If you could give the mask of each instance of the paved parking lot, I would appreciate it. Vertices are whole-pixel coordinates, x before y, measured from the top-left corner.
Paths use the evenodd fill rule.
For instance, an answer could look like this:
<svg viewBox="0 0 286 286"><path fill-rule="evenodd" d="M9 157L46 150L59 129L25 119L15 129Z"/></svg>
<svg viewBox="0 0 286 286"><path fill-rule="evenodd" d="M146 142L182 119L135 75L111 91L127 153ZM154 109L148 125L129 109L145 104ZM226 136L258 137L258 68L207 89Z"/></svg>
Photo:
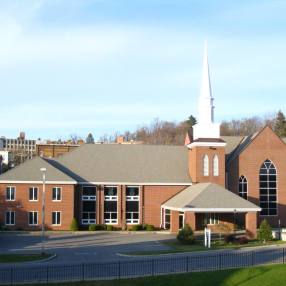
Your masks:
<svg viewBox="0 0 286 286"><path fill-rule="evenodd" d="M169 248L159 242L166 240L172 239L176 236L166 233L143 233L121 232L105 232L79 233L47 233L45 244L45 249L49 252L56 253L57 257L47 263L60 263L99 262L125 260L130 258L116 255L120 252L152 250L164 250ZM0 253L29 253L41 250L41 238L40 233L26 234L4 233L6 234L0 234Z"/></svg>

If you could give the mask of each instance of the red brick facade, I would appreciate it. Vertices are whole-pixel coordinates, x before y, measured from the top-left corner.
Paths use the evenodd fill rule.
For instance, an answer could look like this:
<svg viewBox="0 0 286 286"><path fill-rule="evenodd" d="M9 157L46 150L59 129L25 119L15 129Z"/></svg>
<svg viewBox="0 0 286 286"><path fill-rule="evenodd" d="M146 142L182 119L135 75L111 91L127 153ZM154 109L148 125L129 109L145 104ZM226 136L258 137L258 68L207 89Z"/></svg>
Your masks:
<svg viewBox="0 0 286 286"><path fill-rule="evenodd" d="M199 183L210 182L218 184L224 187L225 185L225 147L213 147L194 147L189 150L189 170L191 178L193 183ZM209 175L204 177L203 172L203 159L206 154L209 160ZM216 154L219 160L219 169L218 167L219 175L214 177L213 170L213 159Z"/></svg>
<svg viewBox="0 0 286 286"><path fill-rule="evenodd" d="M0 184L0 221L3 226L5 223L5 211L14 211L16 224L13 226L9 226L9 228L14 229L36 230L41 228L42 220L42 184ZM74 195L75 189L74 185L65 185L58 184L54 185L46 185L45 206L45 220L46 228L53 230L68 230L74 215ZM16 188L15 201L6 201L6 187L11 186ZM38 211L38 224L32 226L28 224L28 213L32 211ZM29 187L38 187L38 201L29 201ZM52 187L61 187L61 201L52 201ZM52 212L57 212L61 212L61 225L52 225Z"/></svg>
<svg viewBox="0 0 286 286"><path fill-rule="evenodd" d="M286 226L286 145L269 127L265 127L253 140L229 165L227 169L228 175L228 185L226 187L238 195L238 185L239 177L243 175L247 178L248 190L248 200L259 206L259 197L260 193L259 186L259 173L261 166L266 159L271 160L275 166L277 171L277 188L278 208L278 212L276 216L264 216L258 215L258 225L263 219L267 219L272 226L277 227L280 219L281 226Z"/></svg>

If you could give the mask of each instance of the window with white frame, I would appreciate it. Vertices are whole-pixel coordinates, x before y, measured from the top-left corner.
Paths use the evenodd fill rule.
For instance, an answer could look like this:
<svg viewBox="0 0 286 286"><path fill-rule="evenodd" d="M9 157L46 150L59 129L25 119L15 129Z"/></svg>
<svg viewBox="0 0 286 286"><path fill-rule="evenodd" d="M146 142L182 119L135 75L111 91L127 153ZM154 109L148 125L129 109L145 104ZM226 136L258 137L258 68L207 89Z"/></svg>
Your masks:
<svg viewBox="0 0 286 286"><path fill-rule="evenodd" d="M217 153L213 158L213 176L219 176L219 159L217 155Z"/></svg>
<svg viewBox="0 0 286 286"><path fill-rule="evenodd" d="M164 214L164 229L170 229L171 213L169 209L165 209Z"/></svg>
<svg viewBox="0 0 286 286"><path fill-rule="evenodd" d="M127 186L126 189L126 223L129 224L139 224L139 187L137 186Z"/></svg>
<svg viewBox="0 0 286 286"><path fill-rule="evenodd" d="M219 217L217 213L206 213L204 216L204 224L207 225L214 225L219 224Z"/></svg>
<svg viewBox="0 0 286 286"><path fill-rule="evenodd" d="M6 200L9 201L15 201L16 192L16 188L12 186L8 186L6 189Z"/></svg>
<svg viewBox="0 0 286 286"><path fill-rule="evenodd" d="M82 224L84 225L95 224L96 222L96 201L88 200L84 201L82 201Z"/></svg>
<svg viewBox="0 0 286 286"><path fill-rule="evenodd" d="M59 211L53 211L52 214L52 225L61 225L61 212Z"/></svg>
<svg viewBox="0 0 286 286"><path fill-rule="evenodd" d="M265 216L270 216L277 215L277 172L275 167L273 163L268 159L266 160L265 160L260 169L260 206L262 209L260 213L260 215Z"/></svg>
<svg viewBox="0 0 286 286"><path fill-rule="evenodd" d="M6 211L5 214L5 225L15 225L15 211Z"/></svg>
<svg viewBox="0 0 286 286"><path fill-rule="evenodd" d="M239 181L239 196L245 199L247 199L248 193L247 195L248 190L248 186L247 179L244 175L240 176Z"/></svg>
<svg viewBox="0 0 286 286"><path fill-rule="evenodd" d="M38 212L36 211L30 211L28 214L28 224L31 225L38 225Z"/></svg>
<svg viewBox="0 0 286 286"><path fill-rule="evenodd" d="M55 201L61 201L61 187L53 187L52 190L52 200Z"/></svg>
<svg viewBox="0 0 286 286"><path fill-rule="evenodd" d="M95 201L96 199L96 186L83 186L82 189L82 200L85 201Z"/></svg>
<svg viewBox="0 0 286 286"><path fill-rule="evenodd" d="M203 158L203 175L205 176L209 176L209 159L208 155L205 154Z"/></svg>
<svg viewBox="0 0 286 286"><path fill-rule="evenodd" d="M29 201L38 201L38 188L36 187L30 187L29 190Z"/></svg>
<svg viewBox="0 0 286 286"><path fill-rule="evenodd" d="M115 186L104 186L104 199L105 197L104 204L104 220L106 224L117 224L118 220L117 209L117 203L118 199L117 192L117 187Z"/></svg>

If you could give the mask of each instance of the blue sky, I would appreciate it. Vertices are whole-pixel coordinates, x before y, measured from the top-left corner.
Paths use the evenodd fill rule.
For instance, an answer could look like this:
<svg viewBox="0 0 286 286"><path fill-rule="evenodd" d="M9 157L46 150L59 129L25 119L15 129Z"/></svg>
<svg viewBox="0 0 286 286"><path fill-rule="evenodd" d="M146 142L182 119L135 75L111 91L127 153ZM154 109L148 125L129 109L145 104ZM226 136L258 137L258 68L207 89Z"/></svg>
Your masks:
<svg viewBox="0 0 286 286"><path fill-rule="evenodd" d="M0 134L9 137L15 137L21 129L31 138L66 138L75 133L85 138L88 132L92 132L96 138L117 131L132 130L157 118L180 122L192 114L197 115L197 101L199 93L204 39L207 39L213 92L216 107L215 114L217 121L234 118L272 113L281 108L285 113L286 79L286 39L285 35L286 19L286 1L242 0L238 1L146 0L11 0L0 0L0 95L2 104Z"/></svg>

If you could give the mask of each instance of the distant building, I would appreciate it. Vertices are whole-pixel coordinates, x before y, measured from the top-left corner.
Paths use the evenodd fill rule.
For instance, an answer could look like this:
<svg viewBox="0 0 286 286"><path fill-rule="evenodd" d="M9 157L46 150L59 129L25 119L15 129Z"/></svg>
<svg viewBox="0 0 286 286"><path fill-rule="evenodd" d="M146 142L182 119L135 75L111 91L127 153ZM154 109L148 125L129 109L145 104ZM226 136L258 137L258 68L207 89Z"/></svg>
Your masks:
<svg viewBox="0 0 286 286"><path fill-rule="evenodd" d="M125 140L124 136L118 136L116 139L116 144L143 144L143 142L141 141L137 141L133 140L125 141Z"/></svg>
<svg viewBox="0 0 286 286"><path fill-rule="evenodd" d="M10 151L2 150L0 152L0 156L2 160L1 161L3 164L8 165L13 161L13 157L11 152Z"/></svg>
<svg viewBox="0 0 286 286"><path fill-rule="evenodd" d="M36 148L36 155L42 157L50 158L54 158L58 157L75 149L79 147L81 144L60 143L59 143L37 143Z"/></svg>
<svg viewBox="0 0 286 286"><path fill-rule="evenodd" d="M10 139L5 137L1 137L0 140L0 150L7 151L11 152L11 155L16 165L23 162L27 159L31 159L36 153L36 140L31 140L26 139L25 134L24 132L20 132L19 137L15 139Z"/></svg>

